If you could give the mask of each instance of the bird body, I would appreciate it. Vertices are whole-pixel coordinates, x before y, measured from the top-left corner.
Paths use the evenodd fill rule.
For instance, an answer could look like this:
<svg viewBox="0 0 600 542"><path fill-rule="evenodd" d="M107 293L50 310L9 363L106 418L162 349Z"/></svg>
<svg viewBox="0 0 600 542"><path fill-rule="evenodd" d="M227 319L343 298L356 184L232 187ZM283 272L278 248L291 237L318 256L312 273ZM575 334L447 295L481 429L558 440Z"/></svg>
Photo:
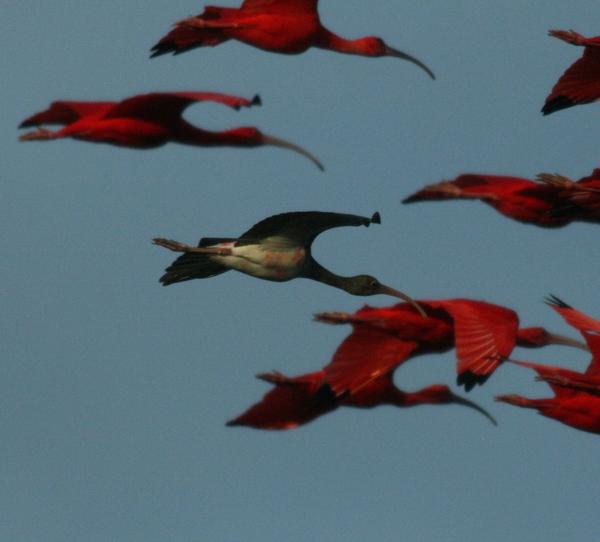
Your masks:
<svg viewBox="0 0 600 542"><path fill-rule="evenodd" d="M181 115L188 106L201 101L211 101L237 109L261 104L260 98L256 95L252 100L210 92L172 92L168 93L153 93L134 96L118 102L84 102L62 101L53 102L49 109L33 115L21 123L20 128L49 124L60 124L66 126L54 132L45 129L41 129L23 134L19 139L23 141L69 138L140 149L147 149L159 147L169 142L199 146L220 146L251 147L270 145L289 149L306 157L321 169L322 165L313 155L299 146L276 137L265 134L253 127L241 127L219 132L201 129L187 122Z"/></svg>
<svg viewBox="0 0 600 542"><path fill-rule="evenodd" d="M592 354L592 359L584 373L565 368L524 361L510 360L515 364L532 369L538 374L538 379L547 382L554 393L554 397L539 399L530 399L514 394L497 396L496 400L520 407L537 409L540 414L565 424L587 432L600 433L600 397L598 385L600 381L600 322L574 309L556 297L552 296L548 299L548 304L570 324L581 332Z"/></svg>
<svg viewBox="0 0 600 542"><path fill-rule="evenodd" d="M310 211L285 213L268 217L255 225L238 238L202 238L197 247L162 238L154 238L153 243L171 250L184 253L169 266L160 281L164 286L197 278L207 278L233 269L258 278L280 282L300 277L313 279L346 291L354 295L366 295L385 294L395 296L414 304L411 298L400 292L382 284L376 279L368 275L360 275L352 277L343 277L334 274L319 264L311 255L311 246L315 238L322 232L335 227L368 225L381 222L377 212L371 218L347 214ZM422 310L417 305L415 310Z"/></svg>
<svg viewBox="0 0 600 542"><path fill-rule="evenodd" d="M389 372L408 359L422 354L445 352L456 346L457 354L457 383L468 391L478 384L483 384L510 354L516 345L527 347L539 347L549 344L562 344L586 349L585 345L567 337L551 333L540 327L519 328L518 315L511 309L481 301L465 299L445 300L418 300L417 304L427 313L427 319L416 313L412 307L402 303L391 307L377 308L365 307L353 314L329 312L317 314L315 318L320 321L339 324L348 323L353 324L353 331L342 343L336 352L331 363L325 368L327 384L339 395L358 389L374 378ZM380 354L369 357L375 362L366 364L367 353L377 348Z"/></svg>
<svg viewBox="0 0 600 542"><path fill-rule="evenodd" d="M567 214L553 214L553 210L560 202L560 190L556 187L521 178L504 176L477 174L463 174L452 180L429 185L403 200L404 204L425 201L440 201L450 199L474 199L482 201L495 209L502 214L515 220L544 227L558 227L563 226L573 220L572 216Z"/></svg>
<svg viewBox="0 0 600 542"><path fill-rule="evenodd" d="M208 5L200 15L177 22L175 28L160 40L152 49L152 57L172 52L178 54L197 47L218 45L232 39L239 41L266 51L287 54L301 54L311 47L315 47L332 50L342 53L373 57L388 56L401 58L418 66L426 72L431 78L435 78L433 72L419 60L387 45L381 38L370 36L352 40L343 38L331 32L321 24L317 8L317 0L245 0L239 8L225 8Z"/></svg>
<svg viewBox="0 0 600 542"><path fill-rule="evenodd" d="M600 36L592 38L587 38L573 31L550 30L549 35L555 37L573 45L585 47L583 55L563 73L546 99L542 111L545 116L554 112L574 106L593 102L600 99Z"/></svg>

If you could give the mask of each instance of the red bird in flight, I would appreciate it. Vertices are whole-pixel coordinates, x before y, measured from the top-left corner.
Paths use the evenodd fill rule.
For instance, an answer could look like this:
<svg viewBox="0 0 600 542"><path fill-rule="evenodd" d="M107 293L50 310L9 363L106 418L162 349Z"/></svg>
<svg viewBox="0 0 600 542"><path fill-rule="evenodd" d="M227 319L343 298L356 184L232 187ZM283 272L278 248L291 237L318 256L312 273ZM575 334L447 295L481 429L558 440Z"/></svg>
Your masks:
<svg viewBox="0 0 600 542"><path fill-rule="evenodd" d="M311 47L333 50L342 53L374 57L391 56L409 61L423 69L434 80L434 73L423 63L414 57L390 47L379 37L367 37L351 40L340 37L328 30L321 24L317 8L317 0L245 0L239 8L231 8L208 6L198 16L186 19L175 24L175 28L160 40L152 49L152 57L172 52L178 54L197 47L218 45L231 39L239 41L267 51L288 54L299 54Z"/></svg>
<svg viewBox="0 0 600 542"><path fill-rule="evenodd" d="M572 30L568 31L550 30L549 35L577 46L584 46L583 56L567 69L553 88L542 109L542 113L545 115L577 105L594 102L600 99L600 36L592 38L587 38Z"/></svg>
<svg viewBox="0 0 600 542"><path fill-rule="evenodd" d="M543 173L538 175L537 182L522 178L479 174L463 174L452 180L429 185L403 200L405 204L424 201L442 201L450 199L479 200L489 205L505 216L521 222L549 228L563 226L573 221L586 221L595 222L600 220L600 170L594 170L593 175L574 182L560 175Z"/></svg>
<svg viewBox="0 0 600 542"><path fill-rule="evenodd" d="M510 362L535 370L539 379L547 382L555 393L554 397L541 399L530 399L514 394L498 396L496 400L520 407L537 409L540 414L581 430L600 434L600 322L574 309L556 297L550 297L548 302L567 322L581 332L592 354L592 359L586 371L582 373L568 369L529 362L512 360Z"/></svg>
<svg viewBox="0 0 600 542"><path fill-rule="evenodd" d="M46 140L70 137L76 139L142 149L159 147L170 141L183 144L212 147L217 146L252 147L267 145L289 149L306 157L323 171L323 165L311 153L294 144L276 137L264 134L255 127L241 127L219 132L208 131L191 125L182 116L185 109L192 104L203 101L217 102L237 110L262 103L257 95L251 100L222 94L207 92L172 92L138 95L116 102L55 101L49 108L24 120L19 127L23 128L47 124L56 124L65 126L54 132L43 128L21 135L20 141Z"/></svg>
<svg viewBox="0 0 600 542"><path fill-rule="evenodd" d="M474 409L480 412L496 425L495 419L486 411L475 403L453 393L447 386L439 384L429 386L415 392L405 392L394 385L393 378L393 369L389 372L371 380L359 389L342 396L336 396L326 383L326 366L323 370L290 378L278 372L257 375L257 377L275 386L257 403L253 405L241 415L228 422L229 426L248 426L261 429L283 430L298 427L340 407L373 408L382 405L390 405L403 408L427 404L460 404ZM386 339L387 333L373 328L366 330L374 344ZM374 361L381 351L376 347L366 353L368 361Z"/></svg>
<svg viewBox="0 0 600 542"><path fill-rule="evenodd" d="M315 318L320 321L337 324L348 323L353 324L353 331L342 343L336 352L331 363L325 368L325 381L338 397L360 389L373 379L388 373L408 359L421 354L445 352L456 346L457 354L457 383L468 391L478 384L482 385L516 346L537 348L551 344L562 344L588 350L584 344L573 339L552 333L540 327L520 328L517 314L511 309L481 301L463 299L439 300L417 300L417 305L426 311L427 317L423 317L410 305L402 303L390 307L376 308L366 306L353 314L330 312L317 314ZM376 344L372 339L371 329L386 332ZM379 355L369 355L377 347Z"/></svg>

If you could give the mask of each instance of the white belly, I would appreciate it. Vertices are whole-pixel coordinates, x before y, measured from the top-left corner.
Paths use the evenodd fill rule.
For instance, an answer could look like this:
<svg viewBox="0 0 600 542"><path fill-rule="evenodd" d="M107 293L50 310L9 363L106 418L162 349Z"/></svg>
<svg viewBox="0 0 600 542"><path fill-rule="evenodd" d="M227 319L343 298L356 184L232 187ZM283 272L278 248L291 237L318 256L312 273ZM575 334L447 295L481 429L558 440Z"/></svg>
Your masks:
<svg viewBox="0 0 600 542"><path fill-rule="evenodd" d="M297 277L302 271L306 258L306 250L299 247L288 248L282 247L276 249L272 247L266 248L260 245L230 246L232 254L224 256L211 256L214 260L228 267L253 276L272 281L286 281Z"/></svg>

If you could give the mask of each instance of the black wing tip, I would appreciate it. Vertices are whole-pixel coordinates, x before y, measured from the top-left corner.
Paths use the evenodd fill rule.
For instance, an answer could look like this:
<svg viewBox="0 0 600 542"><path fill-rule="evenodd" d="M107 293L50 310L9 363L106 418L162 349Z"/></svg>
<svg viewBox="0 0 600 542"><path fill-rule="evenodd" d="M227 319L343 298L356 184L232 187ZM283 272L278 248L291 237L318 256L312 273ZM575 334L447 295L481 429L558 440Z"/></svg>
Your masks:
<svg viewBox="0 0 600 542"><path fill-rule="evenodd" d="M251 105L262 106L262 100L259 94L257 94L252 98L251 103Z"/></svg>
<svg viewBox="0 0 600 542"><path fill-rule="evenodd" d="M550 295L546 296L544 300L547 305L555 307L571 309L572 307L565 302L561 299L553 294L548 294Z"/></svg>
<svg viewBox="0 0 600 542"><path fill-rule="evenodd" d="M405 198L400 202L403 204L408 204L420 201L421 198L417 194L413 194Z"/></svg>
<svg viewBox="0 0 600 542"><path fill-rule="evenodd" d="M151 53L149 58L154 58L166 54L170 53L177 54L178 52L175 46L171 43L163 43L159 42L150 49Z"/></svg>
<svg viewBox="0 0 600 542"><path fill-rule="evenodd" d="M372 216L369 222L370 223L381 224L381 217L379 212L375 212Z"/></svg>
<svg viewBox="0 0 600 542"><path fill-rule="evenodd" d="M577 105L574 101L565 96L558 96L546 102L541 110L542 114L546 116L557 111L561 110Z"/></svg>
<svg viewBox="0 0 600 542"><path fill-rule="evenodd" d="M458 386L464 386L465 391L468 392L472 390L476 385L482 385L486 382L490 375L477 375L470 371L464 371L457 376L456 382Z"/></svg>

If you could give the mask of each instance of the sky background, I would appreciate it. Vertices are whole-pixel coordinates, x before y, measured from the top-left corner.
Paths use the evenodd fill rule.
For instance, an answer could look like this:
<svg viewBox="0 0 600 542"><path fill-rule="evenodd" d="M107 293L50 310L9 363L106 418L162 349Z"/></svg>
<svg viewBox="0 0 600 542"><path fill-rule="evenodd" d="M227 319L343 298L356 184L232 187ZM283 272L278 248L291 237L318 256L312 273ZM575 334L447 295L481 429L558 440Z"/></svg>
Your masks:
<svg viewBox="0 0 600 542"><path fill-rule="evenodd" d="M553 231L512 222L478 201L401 205L401 199L424 185L470 172L532 177L545 170L578 179L600 165L599 105L580 106L545 118L538 112L557 78L582 51L545 35L548 29L574 29L590 37L600 34L598 0L372 2L322 0L321 22L344 37L375 35L429 64L439 79L432 81L414 65L395 59L366 59L313 49L300 56L273 55L236 42L149 61L148 50L175 21L203 10L198 0L2 2L0 169L2 250L2 362L0 366L0 539L15 541L282 541L536 541L592 540L600 535L598 437L493 400L494 394L552 395L530 370L503 366L486 385L468 394L500 420L497 428L471 410L455 406L371 410L341 409L297 430L272 433L223 425L262 397L269 387L253 374L275 369L295 375L323 367L350 329L312 322L314 312L393 304L392 297L359 298L305 279L279 285L235 273L163 288L157 280L174 255L150 244L153 236L164 236L191 243L203 236L237 236L265 216L294 209L383 215L381 226L332 230L316 240L313 253L322 264L343 275L368 273L420 299L467 297L506 305L518 311L523 325L543 325L558 333L576 335L542 300L550 292L598 318L599 225L575 224ZM204 149L171 144L157 150L141 151L74 141L18 143L17 124L55 99L118 100L141 92L208 89L248 97L260 92L264 106L236 112L218 105L198 104L188 109L185 118L211 130L249 124L307 147L326 164L325 174L299 156L281 149ZM412 360L396 372L396 382L407 390L455 380L454 352ZM514 356L583 370L590 356L561 346L532 351L515 349Z"/></svg>

